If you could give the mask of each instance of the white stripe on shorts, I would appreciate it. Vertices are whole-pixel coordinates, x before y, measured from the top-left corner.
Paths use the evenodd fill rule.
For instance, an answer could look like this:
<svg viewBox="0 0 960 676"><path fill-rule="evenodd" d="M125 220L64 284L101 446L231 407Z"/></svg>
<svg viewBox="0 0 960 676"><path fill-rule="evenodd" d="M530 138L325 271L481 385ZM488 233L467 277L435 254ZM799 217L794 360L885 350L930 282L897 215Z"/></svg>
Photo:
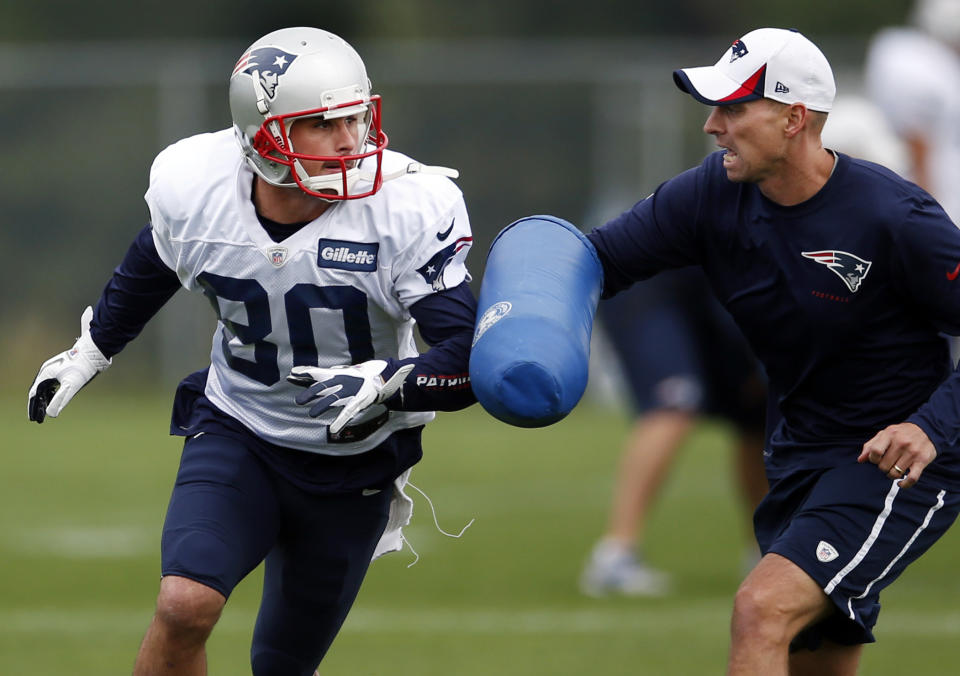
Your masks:
<svg viewBox="0 0 960 676"><path fill-rule="evenodd" d="M900 490L899 479L892 481L891 487L884 501L884 508L878 516L869 535L855 556L828 584L824 589L825 593L829 595L846 576L859 565L873 546L893 508L893 502ZM945 491L941 490L937 497L937 502L928 511L922 523L900 551L890 562L880 575L869 583L860 595L848 599L848 612L850 619L854 619L853 601L864 598L875 583L884 578L890 570L906 552L923 530L927 527L935 512L943 506L944 502Z"/></svg>

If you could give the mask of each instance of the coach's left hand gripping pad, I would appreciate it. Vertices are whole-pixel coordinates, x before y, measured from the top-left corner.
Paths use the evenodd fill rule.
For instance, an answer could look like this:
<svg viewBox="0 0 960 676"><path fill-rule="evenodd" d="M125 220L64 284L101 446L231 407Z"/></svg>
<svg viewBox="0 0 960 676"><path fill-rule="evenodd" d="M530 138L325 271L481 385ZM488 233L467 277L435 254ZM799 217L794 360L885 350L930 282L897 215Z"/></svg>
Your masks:
<svg viewBox="0 0 960 676"><path fill-rule="evenodd" d="M587 385L591 332L604 276L595 248L578 229L565 220L545 214L517 220L502 230L491 245L481 286L469 369L473 390L484 409L500 420L521 427L541 427L558 421L569 413L582 397Z"/></svg>

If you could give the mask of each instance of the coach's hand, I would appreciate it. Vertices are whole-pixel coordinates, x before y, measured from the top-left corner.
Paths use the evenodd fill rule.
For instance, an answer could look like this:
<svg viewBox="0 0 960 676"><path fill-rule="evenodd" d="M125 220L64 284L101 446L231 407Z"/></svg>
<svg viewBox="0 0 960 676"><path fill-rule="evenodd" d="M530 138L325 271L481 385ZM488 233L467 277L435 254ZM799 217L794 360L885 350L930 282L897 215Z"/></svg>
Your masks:
<svg viewBox="0 0 960 676"><path fill-rule="evenodd" d="M101 352L91 338L89 326L93 315L92 307L87 307L81 318L81 335L72 348L49 359L42 365L29 391L28 400L28 415L30 420L42 423L47 415L56 418L77 392L89 382L100 372L106 369L112 363Z"/></svg>
<svg viewBox="0 0 960 676"><path fill-rule="evenodd" d="M380 375L388 363L382 360L371 360L357 365L337 366L327 368L302 366L294 367L287 379L290 383L308 388L296 397L296 404L303 405L312 404L308 414L312 417L317 417L333 407L342 407L340 413L330 425L330 432L336 434L352 419L370 406L380 403L395 394L413 367L412 363L401 367L385 383Z"/></svg>
<svg viewBox="0 0 960 676"><path fill-rule="evenodd" d="M936 458L937 452L933 444L922 429L913 423L902 423L886 427L864 444L863 449L858 458L858 463L868 461L877 465L879 469L893 479L903 479L900 483L901 487L907 488L917 483L925 467Z"/></svg>

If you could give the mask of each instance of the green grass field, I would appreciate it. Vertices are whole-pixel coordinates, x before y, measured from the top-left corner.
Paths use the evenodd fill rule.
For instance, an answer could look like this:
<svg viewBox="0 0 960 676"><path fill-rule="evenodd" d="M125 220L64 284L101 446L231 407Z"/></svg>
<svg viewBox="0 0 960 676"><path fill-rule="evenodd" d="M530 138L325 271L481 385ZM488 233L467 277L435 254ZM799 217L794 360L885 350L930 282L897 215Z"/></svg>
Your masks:
<svg viewBox="0 0 960 676"><path fill-rule="evenodd" d="M648 557L675 575L675 594L661 600L590 599L580 596L575 583L585 556L604 523L619 442L627 427L622 413L584 406L556 425L538 430L515 429L488 417L479 407L439 417L425 432L425 459L413 472L413 482L433 499L441 526L454 533L473 517L477 522L458 540L437 533L426 501L414 492L417 510L407 536L421 556L417 564L408 549L375 562L353 611L324 664L323 674L512 675L571 675L588 674L692 675L724 673L730 604L739 578L743 537L729 473L729 449L722 428L703 426L686 448L649 528ZM127 674L151 613L159 576L159 532L179 453L179 440L166 436L168 397L140 398L109 394L103 382L76 398L60 419L39 426L27 423L22 398L4 397L0 414L5 436L0 491L0 675ZM952 532L885 594L876 644L867 648L861 674L940 674L960 656L960 575L960 539ZM247 654L259 587L257 572L235 592L208 648L211 675L249 674Z"/></svg>

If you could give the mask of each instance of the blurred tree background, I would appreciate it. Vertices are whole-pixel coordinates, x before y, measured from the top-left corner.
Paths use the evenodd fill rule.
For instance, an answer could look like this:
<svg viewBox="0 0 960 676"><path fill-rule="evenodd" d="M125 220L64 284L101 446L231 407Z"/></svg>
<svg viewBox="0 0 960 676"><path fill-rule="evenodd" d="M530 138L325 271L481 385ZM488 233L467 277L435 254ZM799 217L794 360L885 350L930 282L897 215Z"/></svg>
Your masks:
<svg viewBox="0 0 960 676"><path fill-rule="evenodd" d="M15 42L45 40L229 39L249 40L276 27L306 25L328 28L355 41L373 39L546 38L594 37L691 36L739 35L761 25L798 28L813 35L835 34L865 37L884 24L901 22L910 5L910 0L809 0L799 3L788 0L677 0L669 2L614 0L536 2L529 0L488 0L479 3L462 0L427 0L327 2L276 0L268 2L209 0L200 3L186 0L146 0L127 4L109 0L91 0L82 4L69 0L7 0L0 8L0 40Z"/></svg>
<svg viewBox="0 0 960 676"><path fill-rule="evenodd" d="M0 172L0 249L6 254L0 277L4 292L0 307L2 363L0 377L5 392L24 394L41 360L71 345L83 306L95 302L105 280L148 215L142 199L152 159L162 147L184 136L229 126L226 84L234 59L257 37L280 26L313 25L341 34L364 55L376 91L384 96L384 121L393 146L425 162L458 168L477 240L470 262L478 290L485 253L495 234L512 220L533 213L552 213L587 229L648 193L658 182L698 160L710 147L700 130L704 110L674 89L669 72L676 67L712 63L727 43L753 28L766 25L797 28L819 43L834 64L841 90L854 87L867 39L880 27L904 22L910 0L716 1L712 0L555 2L415 0L392 2L187 1L9 0L0 4L0 89L7 103L0 112L4 133L3 168ZM189 369L203 366L213 319L203 300L179 297L118 360L125 365L111 372L113 382L172 384Z"/></svg>

